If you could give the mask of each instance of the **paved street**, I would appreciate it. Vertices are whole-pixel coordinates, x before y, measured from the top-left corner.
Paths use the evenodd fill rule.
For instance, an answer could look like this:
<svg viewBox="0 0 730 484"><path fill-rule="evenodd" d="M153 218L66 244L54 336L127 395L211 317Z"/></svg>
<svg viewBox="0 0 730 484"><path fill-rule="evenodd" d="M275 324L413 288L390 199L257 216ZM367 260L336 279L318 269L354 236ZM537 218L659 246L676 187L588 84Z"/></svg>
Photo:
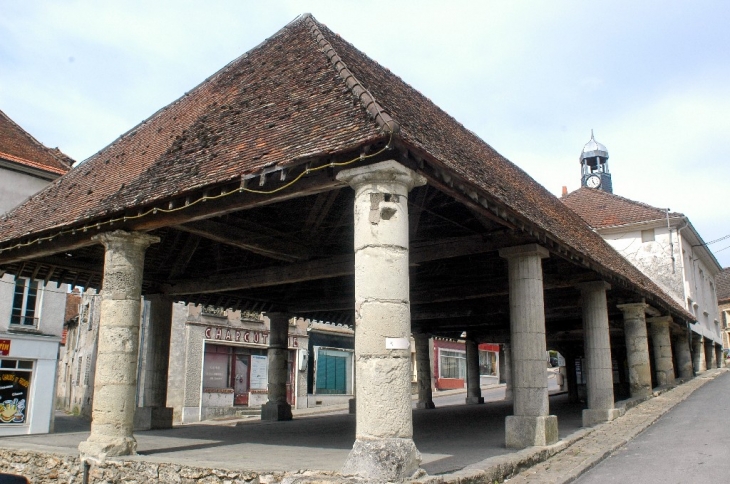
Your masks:
<svg viewBox="0 0 730 484"><path fill-rule="evenodd" d="M643 484L660 483L664 484L726 482L730 481L730 432L726 424L730 403L730 373L726 372L702 387L664 416L650 428L577 480L576 484L601 484L639 482Z"/></svg>

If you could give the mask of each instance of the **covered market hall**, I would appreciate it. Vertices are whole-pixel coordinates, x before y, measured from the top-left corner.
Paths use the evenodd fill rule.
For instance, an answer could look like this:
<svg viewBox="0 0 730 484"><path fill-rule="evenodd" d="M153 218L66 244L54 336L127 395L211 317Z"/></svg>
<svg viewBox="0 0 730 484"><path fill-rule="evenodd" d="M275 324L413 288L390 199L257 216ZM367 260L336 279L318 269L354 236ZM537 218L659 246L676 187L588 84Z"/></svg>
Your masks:
<svg viewBox="0 0 730 484"><path fill-rule="evenodd" d="M582 357L587 407L581 411L585 427L617 418L617 388L624 388L632 398L651 394L653 385L692 375L687 323L696 319L615 251L578 216L510 161L386 68L371 59L309 15L301 16L42 190L0 220L0 273L102 290L102 300L90 436L78 446L82 457L90 461L135 454L134 418L141 297L148 299L154 307L157 400L152 411L165 410L168 372L185 370L168 367L171 304L178 301L267 314L271 322L268 338L268 401L262 406L262 419L287 421L293 417L286 396L288 320L296 316L354 326L356 430L352 449L340 472L375 480L404 479L419 471L420 454L413 440L410 339L422 355L429 337L466 338L468 398L479 404L478 344L499 343L508 347L513 412L504 419L505 446L514 449L548 445L558 441L559 418L549 411L545 350L558 349L569 363ZM429 409L430 383L419 385L419 404ZM421 365L418 381L430 381L429 365Z"/></svg>

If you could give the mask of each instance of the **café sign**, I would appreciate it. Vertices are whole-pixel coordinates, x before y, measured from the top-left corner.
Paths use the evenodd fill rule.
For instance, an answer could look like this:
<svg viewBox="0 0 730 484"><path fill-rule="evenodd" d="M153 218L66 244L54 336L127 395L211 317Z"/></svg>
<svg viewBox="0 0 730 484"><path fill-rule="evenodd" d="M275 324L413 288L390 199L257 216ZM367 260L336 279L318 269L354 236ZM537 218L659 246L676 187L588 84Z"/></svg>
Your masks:
<svg viewBox="0 0 730 484"><path fill-rule="evenodd" d="M0 356L8 356L10 353L11 340L5 339L0 339Z"/></svg>

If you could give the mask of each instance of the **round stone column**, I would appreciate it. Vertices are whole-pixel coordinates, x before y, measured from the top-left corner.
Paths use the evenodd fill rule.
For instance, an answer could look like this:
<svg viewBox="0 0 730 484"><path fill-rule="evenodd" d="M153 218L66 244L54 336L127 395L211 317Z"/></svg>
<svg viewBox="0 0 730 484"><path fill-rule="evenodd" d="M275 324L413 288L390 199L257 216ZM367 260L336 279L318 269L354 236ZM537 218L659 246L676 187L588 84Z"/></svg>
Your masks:
<svg viewBox="0 0 730 484"><path fill-rule="evenodd" d="M355 189L354 216L355 285L355 347L357 398L356 403L356 441L341 471L344 475L359 475L373 481L384 481L408 478L418 470L421 457L412 439L413 434L411 400L409 268L408 207L408 193L412 188L426 183L426 179L395 161L390 160L372 165L341 171L336 178L347 182Z"/></svg>
<svg viewBox="0 0 730 484"><path fill-rule="evenodd" d="M672 320L671 316L661 316L648 319L652 337L655 368L657 383L660 386L674 383L675 379L674 366L671 344L671 338L669 325Z"/></svg>
<svg viewBox="0 0 730 484"><path fill-rule="evenodd" d="M434 409L435 405L432 398L431 372L430 343L430 335L423 333L414 333L414 337L416 348L416 362L418 393L418 397L417 408L422 409Z"/></svg>
<svg viewBox="0 0 730 484"><path fill-rule="evenodd" d="M583 411L583 426L589 427L598 423L612 420L620 415L619 410L614 408L613 368L612 363L606 292L611 286L603 281L597 281L578 285L582 298L582 311L584 335L585 365L587 392L588 408Z"/></svg>
<svg viewBox="0 0 730 484"><path fill-rule="evenodd" d="M704 351L706 363L706 370L716 369L715 363L714 344L712 340L708 338L704 338Z"/></svg>
<svg viewBox="0 0 730 484"><path fill-rule="evenodd" d="M289 315L282 313L267 313L270 323L269 346L267 350L268 366L268 401L261 407L261 420L280 421L292 420L292 414L291 407L286 398L286 385L288 369L288 339Z"/></svg>
<svg viewBox="0 0 730 484"><path fill-rule="evenodd" d="M510 328L512 351L513 409L514 415L506 417L506 447L511 448L520 448L550 445L558 441L558 426L557 417L549 414L549 406L547 384L545 322L543 288L543 278L541 260L549 256L547 249L535 244L500 249L499 255L508 261L510 316Z"/></svg>
<svg viewBox="0 0 730 484"><path fill-rule="evenodd" d="M705 357L704 350L704 338L700 335L696 333L691 333L692 339L691 338L693 353L693 363L696 374L707 370Z"/></svg>
<svg viewBox="0 0 730 484"><path fill-rule="evenodd" d="M144 363L143 382L139 382L141 387L138 402L140 406L135 411L135 430L167 429L172 428L173 420L173 408L167 407L168 373L172 318L172 299L166 295L157 294L144 297L149 303L149 317L145 333L141 339L146 342L145 347L140 349L144 357Z"/></svg>
<svg viewBox="0 0 730 484"><path fill-rule="evenodd" d="M628 367L629 371L630 397L642 397L650 395L652 391L650 362L645 314L646 303L631 303L616 306L623 312Z"/></svg>
<svg viewBox="0 0 730 484"><path fill-rule="evenodd" d="M693 367L688 335L688 330L684 329L677 335L675 345L679 375L680 378L691 378L693 375Z"/></svg>
<svg viewBox="0 0 730 484"><path fill-rule="evenodd" d="M465 355L467 367L467 395L465 401L466 404L484 404L484 399L481 394L479 367L479 356L478 343L471 337L467 337L465 344Z"/></svg>
<svg viewBox="0 0 730 484"><path fill-rule="evenodd" d="M95 374L91 430L87 440L78 444L82 458L103 460L107 457L136 454L136 441L133 436L141 307L141 290L145 250L150 244L158 242L159 238L140 233L130 233L119 230L98 235L93 238L105 246L105 258Z"/></svg>
<svg viewBox="0 0 730 484"><path fill-rule="evenodd" d="M510 401L513 399L512 380L512 370L511 349L509 344L504 343L499 346L501 350L499 363L500 367L500 380L505 382L505 401Z"/></svg>
<svg viewBox="0 0 730 484"><path fill-rule="evenodd" d="M720 345L714 345L715 351L715 358L716 368L724 368L724 364L722 350L722 346Z"/></svg>

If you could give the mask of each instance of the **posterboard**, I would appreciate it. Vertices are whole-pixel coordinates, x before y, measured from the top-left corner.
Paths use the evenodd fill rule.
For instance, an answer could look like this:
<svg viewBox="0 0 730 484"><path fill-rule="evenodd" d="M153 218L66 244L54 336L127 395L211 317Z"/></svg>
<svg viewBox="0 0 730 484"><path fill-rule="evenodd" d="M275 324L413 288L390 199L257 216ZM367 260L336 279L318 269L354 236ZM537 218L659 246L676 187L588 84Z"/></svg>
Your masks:
<svg viewBox="0 0 730 484"><path fill-rule="evenodd" d="M268 390L268 356L252 355L251 359L250 390Z"/></svg>
<svg viewBox="0 0 730 484"><path fill-rule="evenodd" d="M30 377L31 373L27 371L12 369L4 369L0 371L0 425L11 424L21 424L25 423L27 418L28 398L30 383Z"/></svg>

